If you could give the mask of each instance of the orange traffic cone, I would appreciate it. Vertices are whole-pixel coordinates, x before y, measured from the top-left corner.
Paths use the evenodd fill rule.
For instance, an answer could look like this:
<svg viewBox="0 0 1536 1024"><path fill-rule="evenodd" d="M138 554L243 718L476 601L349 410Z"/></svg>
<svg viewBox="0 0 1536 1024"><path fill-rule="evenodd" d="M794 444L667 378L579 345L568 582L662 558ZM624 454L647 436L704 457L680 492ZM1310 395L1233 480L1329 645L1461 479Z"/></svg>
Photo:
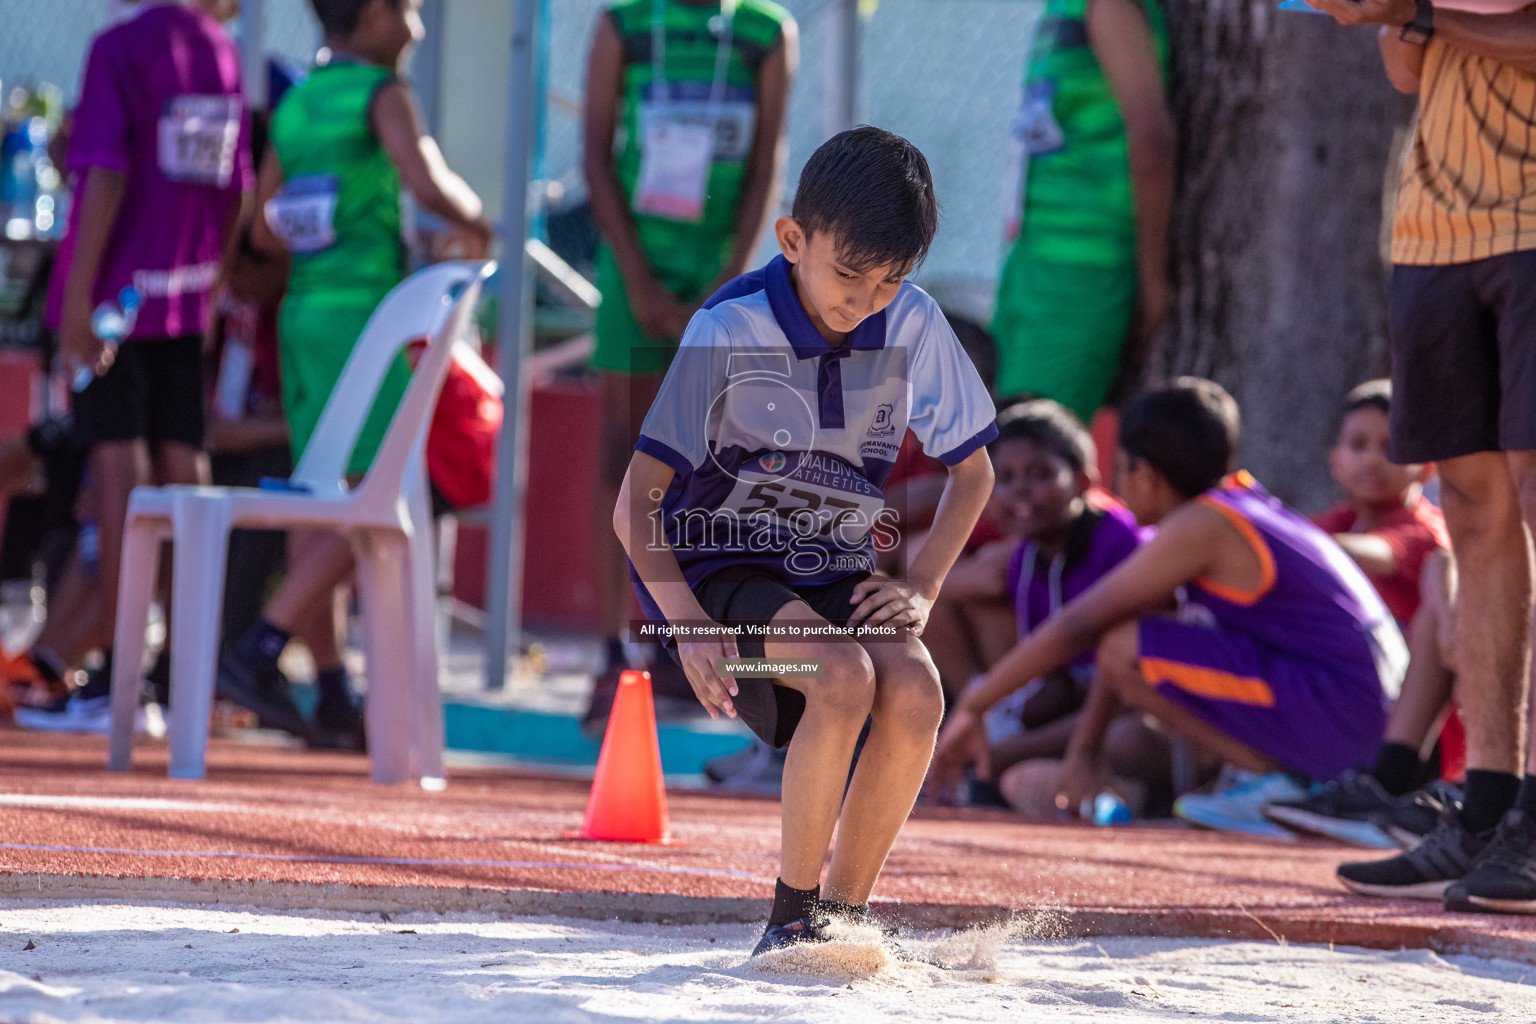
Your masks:
<svg viewBox="0 0 1536 1024"><path fill-rule="evenodd" d="M577 837L585 839L663 844L671 844L663 779L649 672L630 670L622 673L603 742L583 825Z"/></svg>

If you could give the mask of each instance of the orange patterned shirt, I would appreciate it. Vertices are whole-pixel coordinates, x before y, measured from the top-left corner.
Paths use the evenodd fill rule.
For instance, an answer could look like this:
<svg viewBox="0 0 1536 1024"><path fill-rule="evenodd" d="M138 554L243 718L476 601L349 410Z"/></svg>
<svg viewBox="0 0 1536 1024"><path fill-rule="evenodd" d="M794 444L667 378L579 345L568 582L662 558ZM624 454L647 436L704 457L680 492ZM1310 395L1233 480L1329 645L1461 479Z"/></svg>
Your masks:
<svg viewBox="0 0 1536 1024"><path fill-rule="evenodd" d="M1405 162L1393 228L1391 258L1396 264L1437 265L1460 263L1536 248L1536 74L1464 50L1432 38L1425 53L1413 147Z"/></svg>

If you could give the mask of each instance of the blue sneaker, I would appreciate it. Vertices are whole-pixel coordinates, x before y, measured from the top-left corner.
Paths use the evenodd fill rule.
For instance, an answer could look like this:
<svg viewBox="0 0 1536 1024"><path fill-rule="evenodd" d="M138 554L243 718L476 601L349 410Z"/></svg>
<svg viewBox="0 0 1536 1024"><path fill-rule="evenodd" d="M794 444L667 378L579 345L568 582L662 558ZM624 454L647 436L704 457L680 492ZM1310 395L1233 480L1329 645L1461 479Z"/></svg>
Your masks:
<svg viewBox="0 0 1536 1024"><path fill-rule="evenodd" d="M1297 835L1267 818L1264 812L1267 805L1281 801L1294 801L1305 797L1306 791L1288 775L1278 772L1260 774L1228 768L1210 792L1186 794L1174 802L1174 815L1195 825L1215 830L1234 832L1285 841L1296 841Z"/></svg>

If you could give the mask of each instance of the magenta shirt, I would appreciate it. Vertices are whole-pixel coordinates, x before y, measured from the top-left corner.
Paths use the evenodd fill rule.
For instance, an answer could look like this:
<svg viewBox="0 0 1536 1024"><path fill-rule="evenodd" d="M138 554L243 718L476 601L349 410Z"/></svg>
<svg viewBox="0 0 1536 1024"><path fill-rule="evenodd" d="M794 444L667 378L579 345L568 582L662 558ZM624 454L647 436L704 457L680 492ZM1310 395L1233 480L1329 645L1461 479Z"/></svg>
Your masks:
<svg viewBox="0 0 1536 1024"><path fill-rule="evenodd" d="M173 2L149 3L128 19L96 35L89 52L69 149L68 167L76 173L76 196L50 285L46 318L55 327L60 324L64 286L78 228L79 194L88 167L108 168L125 174L125 191L93 291L93 306L131 284L140 292L141 306L131 339L174 337L201 332L208 316L211 291L219 267L222 231L243 190L253 186L247 114L237 47L215 20L197 8Z"/></svg>

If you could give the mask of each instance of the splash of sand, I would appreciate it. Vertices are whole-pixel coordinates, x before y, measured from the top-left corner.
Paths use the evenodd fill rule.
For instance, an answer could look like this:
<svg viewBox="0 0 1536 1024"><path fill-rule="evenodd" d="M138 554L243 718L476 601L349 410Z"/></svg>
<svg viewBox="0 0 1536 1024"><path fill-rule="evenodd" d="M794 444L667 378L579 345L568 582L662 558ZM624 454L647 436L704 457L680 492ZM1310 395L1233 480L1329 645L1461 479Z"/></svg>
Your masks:
<svg viewBox="0 0 1536 1024"><path fill-rule="evenodd" d="M981 973L987 981L996 977L998 953L1007 943L1060 937L1065 932L1068 918L1061 910L1047 908L1028 912L1018 912L1004 920L987 925L954 931L932 943L931 957L953 970Z"/></svg>
<svg viewBox="0 0 1536 1024"><path fill-rule="evenodd" d="M849 982L868 979L895 970L899 962L885 942L882 932L873 925L834 920L828 927L829 940L825 942L803 942L765 953L752 959L748 966L757 972Z"/></svg>
<svg viewBox="0 0 1536 1024"><path fill-rule="evenodd" d="M901 938L900 945L919 958L916 962L900 959L877 926L836 920L829 927L830 941L797 944L753 958L747 966L754 971L782 975L819 978L843 983L870 979L910 969L929 970L939 968L968 974L971 980L996 980L998 952L1010 942L1059 937L1065 929L1066 916L1056 909L1017 913L1005 920L988 925L954 931L928 943Z"/></svg>

